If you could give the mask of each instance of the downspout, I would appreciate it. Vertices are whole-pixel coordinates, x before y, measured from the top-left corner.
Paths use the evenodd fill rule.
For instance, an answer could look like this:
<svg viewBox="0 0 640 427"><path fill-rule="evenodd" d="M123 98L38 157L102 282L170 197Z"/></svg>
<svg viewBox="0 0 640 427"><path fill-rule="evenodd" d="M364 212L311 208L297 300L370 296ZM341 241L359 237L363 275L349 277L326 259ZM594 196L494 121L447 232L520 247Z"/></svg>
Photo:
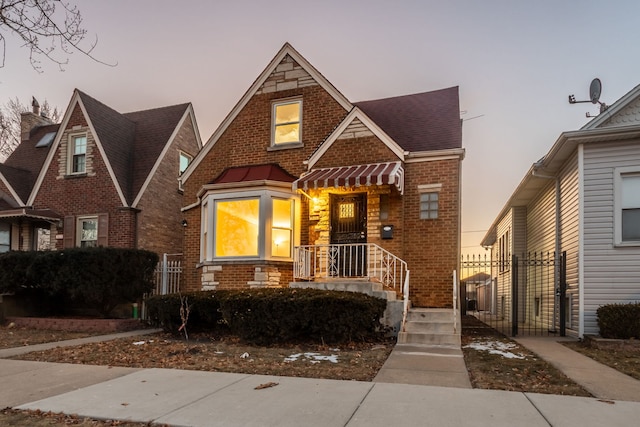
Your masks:
<svg viewBox="0 0 640 427"><path fill-rule="evenodd" d="M561 240L560 242L561 222L560 210L561 202L561 182L559 176L546 175L538 172L537 167L538 169L541 165L540 161L533 165L532 176L533 176L545 179L555 179L555 245L554 286L554 294L557 296L555 289L559 289L559 265L558 261L560 254L561 246L560 248ZM553 306L554 331L556 324L556 320L558 317L558 304L562 304L562 300Z"/></svg>

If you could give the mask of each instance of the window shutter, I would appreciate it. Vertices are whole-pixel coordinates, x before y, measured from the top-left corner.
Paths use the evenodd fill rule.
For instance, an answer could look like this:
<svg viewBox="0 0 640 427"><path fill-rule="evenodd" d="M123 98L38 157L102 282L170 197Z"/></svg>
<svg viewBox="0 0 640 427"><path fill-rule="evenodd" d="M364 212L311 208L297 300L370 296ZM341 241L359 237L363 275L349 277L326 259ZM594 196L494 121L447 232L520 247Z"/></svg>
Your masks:
<svg viewBox="0 0 640 427"><path fill-rule="evenodd" d="M108 214L98 214L98 236L97 245L106 247L108 244Z"/></svg>
<svg viewBox="0 0 640 427"><path fill-rule="evenodd" d="M63 248L71 248L75 246L75 216L65 216L64 220L63 239Z"/></svg>

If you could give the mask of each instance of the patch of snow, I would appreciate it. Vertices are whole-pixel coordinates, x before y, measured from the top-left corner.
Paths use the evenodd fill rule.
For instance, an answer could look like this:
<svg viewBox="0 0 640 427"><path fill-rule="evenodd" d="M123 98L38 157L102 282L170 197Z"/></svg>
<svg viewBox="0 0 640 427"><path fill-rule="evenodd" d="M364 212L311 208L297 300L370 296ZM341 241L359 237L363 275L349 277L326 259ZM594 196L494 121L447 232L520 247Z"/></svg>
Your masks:
<svg viewBox="0 0 640 427"><path fill-rule="evenodd" d="M147 342L145 341L137 341L139 342L134 342L133 345L143 345Z"/></svg>
<svg viewBox="0 0 640 427"><path fill-rule="evenodd" d="M249 357L249 353L247 352L243 353L240 357L240 358L244 359Z"/></svg>
<svg viewBox="0 0 640 427"><path fill-rule="evenodd" d="M470 348L479 351L486 351L490 354L494 354L499 355L506 358L513 359L526 359L526 356L522 354L517 354L509 351L517 347L516 344L510 343L506 343L498 341L479 341L469 344L463 348Z"/></svg>
<svg viewBox="0 0 640 427"><path fill-rule="evenodd" d="M312 363L319 363L322 361L328 361L332 363L338 363L338 355L333 354L331 355L322 355L319 353L314 353L309 352L305 353L300 353L294 354L284 358L284 362L294 362L303 356L305 360L309 360Z"/></svg>

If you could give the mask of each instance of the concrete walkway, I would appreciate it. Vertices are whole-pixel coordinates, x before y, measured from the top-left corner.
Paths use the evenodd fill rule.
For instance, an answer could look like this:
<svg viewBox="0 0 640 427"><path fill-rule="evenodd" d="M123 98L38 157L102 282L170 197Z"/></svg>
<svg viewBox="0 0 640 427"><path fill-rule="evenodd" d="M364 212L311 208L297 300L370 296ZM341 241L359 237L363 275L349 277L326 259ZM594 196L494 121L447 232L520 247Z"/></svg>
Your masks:
<svg viewBox="0 0 640 427"><path fill-rule="evenodd" d="M519 342L555 365L602 399L471 389L458 385L443 387L411 384L417 382L442 380L462 374L463 359L452 353L411 345L398 345L374 382L343 381L164 369L137 369L22 361L0 359L0 406L77 414L85 417L161 423L182 426L409 426L419 425L454 426L623 426L635 425L640 417L640 394L631 387L624 394L614 395L610 391L620 389L620 378L608 377L601 364L583 365L582 356L556 342L555 338L521 338ZM77 342L77 340L40 345L54 347ZM20 352L33 351L36 346L20 349ZM80 339L105 340L105 336ZM108 337L123 337L122 333Z"/></svg>
<svg viewBox="0 0 640 427"><path fill-rule="evenodd" d="M515 338L517 342L538 355L588 391L596 398L640 402L640 381L607 366L601 364L588 357L574 351L561 344L559 341L576 341L569 338L564 339L552 337L523 337Z"/></svg>
<svg viewBox="0 0 640 427"><path fill-rule="evenodd" d="M412 344L397 344L373 381L378 382L436 386L443 387L472 388L461 349L448 346L443 346Z"/></svg>

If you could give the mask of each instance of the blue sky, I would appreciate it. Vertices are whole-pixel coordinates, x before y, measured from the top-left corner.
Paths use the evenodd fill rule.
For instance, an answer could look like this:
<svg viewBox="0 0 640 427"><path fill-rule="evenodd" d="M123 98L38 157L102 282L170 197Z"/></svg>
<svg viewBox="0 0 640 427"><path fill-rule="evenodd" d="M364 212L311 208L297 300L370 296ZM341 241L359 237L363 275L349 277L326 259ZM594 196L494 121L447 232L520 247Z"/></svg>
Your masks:
<svg viewBox="0 0 640 427"><path fill-rule="evenodd" d="M53 64L43 63L44 72L39 74L29 66L27 50L18 48L17 40L9 37L5 65L0 71L0 104L16 97L29 104L32 95L64 109L76 87L119 111L125 112L192 101L202 137L205 142L279 49L287 40L352 102L459 86L463 125L463 144L468 153L463 163L463 252L483 251L477 244L531 164L547 152L561 132L579 128L588 122L585 113L598 114L596 105L567 103L568 94L587 100L590 81L598 76L603 84L601 100L610 104L640 83L639 25L640 1L579 1L541 0L533 2L498 0L405 1L349 0L303 1L247 1L83 0L79 5L90 40L97 35L96 57L118 65L110 68L73 53L63 73Z"/></svg>

